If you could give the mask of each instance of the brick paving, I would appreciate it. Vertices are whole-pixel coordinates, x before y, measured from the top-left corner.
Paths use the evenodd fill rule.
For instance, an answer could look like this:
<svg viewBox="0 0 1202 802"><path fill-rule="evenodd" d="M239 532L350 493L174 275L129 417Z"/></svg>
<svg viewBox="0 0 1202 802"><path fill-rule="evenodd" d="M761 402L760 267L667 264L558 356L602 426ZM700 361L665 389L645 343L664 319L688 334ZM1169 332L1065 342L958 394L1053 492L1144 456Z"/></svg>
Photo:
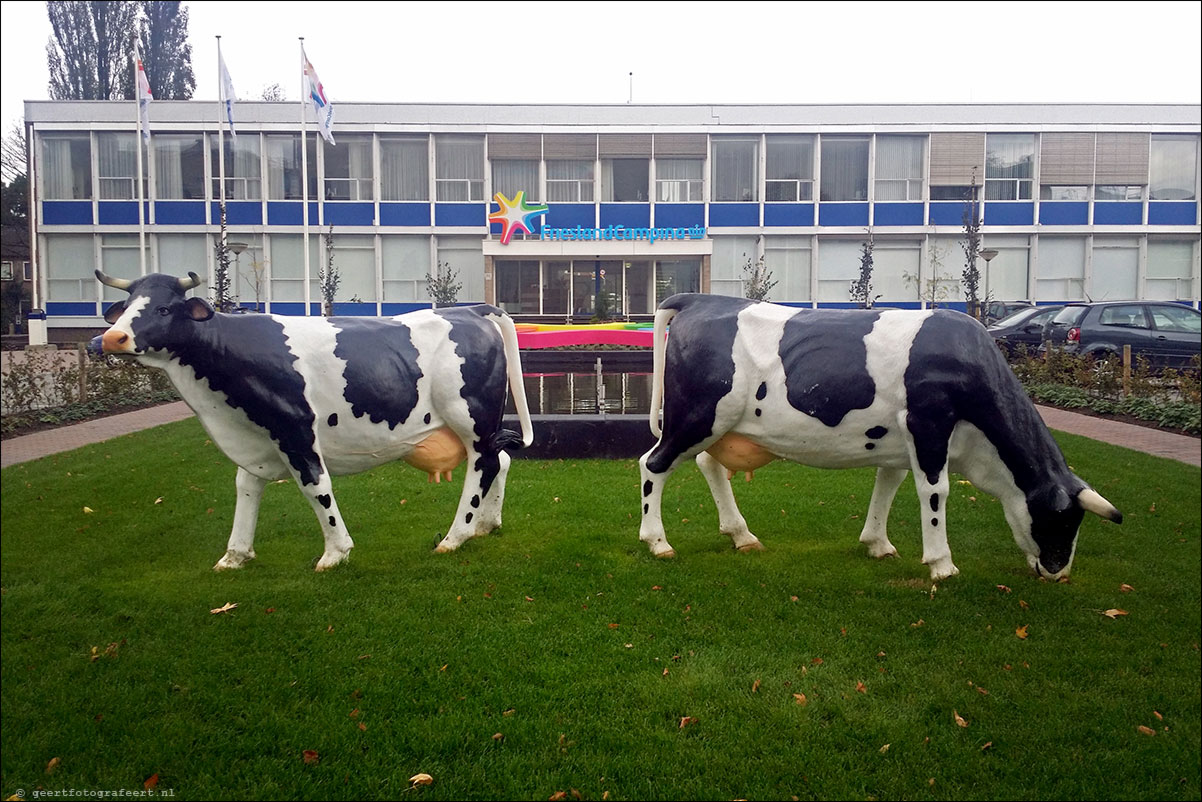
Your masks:
<svg viewBox="0 0 1202 802"><path fill-rule="evenodd" d="M7 467L167 423L184 419L193 415L192 411L181 401L9 439L0 443L0 467ZM1042 406L1036 406L1049 428L1202 467L1202 441L1192 437Z"/></svg>

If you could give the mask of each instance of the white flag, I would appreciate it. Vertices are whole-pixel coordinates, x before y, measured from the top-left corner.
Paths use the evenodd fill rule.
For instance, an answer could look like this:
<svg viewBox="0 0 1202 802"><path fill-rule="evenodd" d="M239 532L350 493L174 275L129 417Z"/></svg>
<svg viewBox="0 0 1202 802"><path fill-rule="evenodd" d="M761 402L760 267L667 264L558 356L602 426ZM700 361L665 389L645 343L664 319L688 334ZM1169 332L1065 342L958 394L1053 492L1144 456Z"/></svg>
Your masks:
<svg viewBox="0 0 1202 802"><path fill-rule="evenodd" d="M236 133L232 110L233 102L238 99L236 93L233 83L219 48L219 64L221 87L221 94L225 107L229 130L231 137L236 139Z"/></svg>
<svg viewBox="0 0 1202 802"><path fill-rule="evenodd" d="M149 141L150 133L148 114L150 102L153 99L150 86L140 55L136 58L137 70L137 95L139 107L139 118L141 134L144 140Z"/></svg>
<svg viewBox="0 0 1202 802"><path fill-rule="evenodd" d="M302 47L302 56L304 63L304 74L306 79L310 102L317 118L320 132L324 139L331 145L335 145L332 133L333 113L333 108L313 67L307 58Z"/></svg>

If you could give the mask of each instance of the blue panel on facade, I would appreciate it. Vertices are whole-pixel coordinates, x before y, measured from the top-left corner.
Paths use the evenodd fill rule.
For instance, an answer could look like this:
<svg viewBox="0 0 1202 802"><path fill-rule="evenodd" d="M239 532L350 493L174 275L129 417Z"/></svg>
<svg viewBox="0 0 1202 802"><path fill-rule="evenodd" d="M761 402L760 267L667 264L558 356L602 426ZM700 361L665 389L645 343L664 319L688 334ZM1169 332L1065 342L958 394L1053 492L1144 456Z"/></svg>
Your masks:
<svg viewBox="0 0 1202 802"><path fill-rule="evenodd" d="M97 211L97 222L101 225L138 225L138 201L99 201ZM145 219L149 220L148 213Z"/></svg>
<svg viewBox="0 0 1202 802"><path fill-rule="evenodd" d="M155 206L155 223L162 225L203 225L207 223L204 201L156 201Z"/></svg>
<svg viewBox="0 0 1202 802"><path fill-rule="evenodd" d="M600 211L600 227L604 228L610 226L623 226L629 228L650 228L650 204L623 204L601 204Z"/></svg>
<svg viewBox="0 0 1202 802"><path fill-rule="evenodd" d="M1088 221L1088 203L1073 201L1044 201L1040 203L1039 219L1040 225L1085 225Z"/></svg>
<svg viewBox="0 0 1202 802"><path fill-rule="evenodd" d="M46 304L46 312L48 317L67 316L77 317L82 316L86 316L93 317L97 316L97 307L95 302L50 302Z"/></svg>
<svg viewBox="0 0 1202 802"><path fill-rule="evenodd" d="M456 203L435 203L435 226L483 226L487 224L487 212L488 206L484 204Z"/></svg>
<svg viewBox="0 0 1202 802"><path fill-rule="evenodd" d="M374 225L374 204L370 202L328 202L323 205L323 225L338 225L369 226Z"/></svg>
<svg viewBox="0 0 1202 802"><path fill-rule="evenodd" d="M377 316L377 306L375 303L355 302L336 302L334 305L334 314L337 316L357 316L372 317Z"/></svg>
<svg viewBox="0 0 1202 802"><path fill-rule="evenodd" d="M759 204L743 203L711 203L709 209L709 227L746 226L759 226Z"/></svg>
<svg viewBox="0 0 1202 802"><path fill-rule="evenodd" d="M573 204L557 203L549 205L549 209L544 218L546 226L557 228L572 228L579 226L586 228L592 228L596 226L595 209L594 204Z"/></svg>
<svg viewBox="0 0 1202 802"><path fill-rule="evenodd" d="M993 203L986 203L983 224L988 225L1032 225L1034 221L1034 204L1030 202L997 202Z"/></svg>
<svg viewBox="0 0 1202 802"><path fill-rule="evenodd" d="M865 203L819 203L819 226L852 226L863 227L868 225L869 219L869 205Z"/></svg>
<svg viewBox="0 0 1202 802"><path fill-rule="evenodd" d="M1143 204L1139 202L1096 202L1094 206L1094 225L1140 225L1143 221Z"/></svg>
<svg viewBox="0 0 1202 802"><path fill-rule="evenodd" d="M47 225L89 225L93 224L92 215L92 201L43 201L42 210L43 223Z"/></svg>
<svg viewBox="0 0 1202 802"><path fill-rule="evenodd" d="M296 201L268 201L268 225L295 225L300 226L304 224L303 209L303 203ZM314 202L309 202L309 225L318 225L318 204Z"/></svg>
<svg viewBox="0 0 1202 802"><path fill-rule="evenodd" d="M263 214L261 201L226 201L226 215L227 225L261 225ZM215 225L220 225L220 202L212 202L210 206L211 222Z"/></svg>
<svg viewBox="0 0 1202 802"><path fill-rule="evenodd" d="M395 316L421 310L427 310L431 308L431 303L424 303L413 302L409 303L383 303L381 306L383 316Z"/></svg>
<svg viewBox="0 0 1202 802"><path fill-rule="evenodd" d="M303 302L274 302L269 305L269 311L273 314L293 316L302 316L304 312L304 306Z"/></svg>
<svg viewBox="0 0 1202 802"><path fill-rule="evenodd" d="M923 216L923 203L881 203L874 204L873 214L874 226L903 226L922 225L924 221Z"/></svg>
<svg viewBox="0 0 1202 802"><path fill-rule="evenodd" d="M930 202L929 206L928 221L930 225L962 225L965 203L959 202Z"/></svg>
<svg viewBox="0 0 1202 802"><path fill-rule="evenodd" d="M680 204L656 203L654 211L655 227L689 227L705 225L705 211L704 204Z"/></svg>
<svg viewBox="0 0 1202 802"><path fill-rule="evenodd" d="M1151 201L1149 205L1148 220L1149 225L1194 225L1197 221L1197 204L1192 201Z"/></svg>
<svg viewBox="0 0 1202 802"><path fill-rule="evenodd" d="M810 203L767 203L764 207L764 226L812 226L814 222L814 205Z"/></svg>
<svg viewBox="0 0 1202 802"><path fill-rule="evenodd" d="M380 226L430 226L430 203L380 203Z"/></svg>

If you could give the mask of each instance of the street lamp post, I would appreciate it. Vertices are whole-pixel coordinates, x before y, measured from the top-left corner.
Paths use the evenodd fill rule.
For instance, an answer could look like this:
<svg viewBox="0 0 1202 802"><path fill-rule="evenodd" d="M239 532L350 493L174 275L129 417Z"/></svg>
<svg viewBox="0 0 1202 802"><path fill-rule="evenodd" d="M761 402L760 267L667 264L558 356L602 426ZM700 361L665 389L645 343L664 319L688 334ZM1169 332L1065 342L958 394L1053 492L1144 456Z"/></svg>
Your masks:
<svg viewBox="0 0 1202 802"><path fill-rule="evenodd" d="M985 309L982 317L988 317L988 305L990 301L989 274L990 261L998 255L997 249L984 249L979 252L979 256L986 262L983 300L985 304Z"/></svg>
<svg viewBox="0 0 1202 802"><path fill-rule="evenodd" d="M248 244L240 241L228 241L226 245L227 249L235 254L235 275L240 274L240 254L248 248ZM231 288L233 282L230 281Z"/></svg>

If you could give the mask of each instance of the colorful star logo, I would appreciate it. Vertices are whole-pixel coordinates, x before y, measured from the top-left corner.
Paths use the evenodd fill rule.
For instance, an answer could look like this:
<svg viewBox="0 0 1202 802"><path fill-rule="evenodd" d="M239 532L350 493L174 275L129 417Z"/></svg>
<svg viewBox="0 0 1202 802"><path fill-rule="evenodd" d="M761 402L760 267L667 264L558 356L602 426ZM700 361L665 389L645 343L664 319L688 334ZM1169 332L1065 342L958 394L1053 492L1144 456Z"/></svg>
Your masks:
<svg viewBox="0 0 1202 802"><path fill-rule="evenodd" d="M532 233L531 224L532 219L547 212L549 207L544 204L530 204L525 201L525 191L519 191L513 199L506 198L500 191L493 197L500 209L489 214L489 223L498 223L502 224L501 243L507 245L516 230L528 234Z"/></svg>

